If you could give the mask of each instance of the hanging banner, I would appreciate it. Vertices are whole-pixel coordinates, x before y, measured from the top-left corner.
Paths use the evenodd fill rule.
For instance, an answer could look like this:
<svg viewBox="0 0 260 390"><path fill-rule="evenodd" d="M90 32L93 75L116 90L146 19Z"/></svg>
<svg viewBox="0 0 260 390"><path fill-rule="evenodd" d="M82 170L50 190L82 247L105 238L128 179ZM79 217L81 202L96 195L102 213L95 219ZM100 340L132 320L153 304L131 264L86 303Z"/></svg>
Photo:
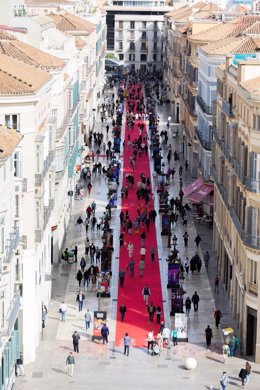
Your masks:
<svg viewBox="0 0 260 390"><path fill-rule="evenodd" d="M177 339L180 340L184 340L188 341L188 336L187 319L187 315L183 313L176 313L175 316L175 328L177 331Z"/></svg>
<svg viewBox="0 0 260 390"><path fill-rule="evenodd" d="M92 341L95 340L102 340L101 331L102 326L106 323L107 313L106 311L94 311L94 317L93 322L94 320L93 327L93 332Z"/></svg>
<svg viewBox="0 0 260 390"><path fill-rule="evenodd" d="M178 288L179 286L179 271L180 267L179 263L169 263L168 266L168 283L167 288Z"/></svg>

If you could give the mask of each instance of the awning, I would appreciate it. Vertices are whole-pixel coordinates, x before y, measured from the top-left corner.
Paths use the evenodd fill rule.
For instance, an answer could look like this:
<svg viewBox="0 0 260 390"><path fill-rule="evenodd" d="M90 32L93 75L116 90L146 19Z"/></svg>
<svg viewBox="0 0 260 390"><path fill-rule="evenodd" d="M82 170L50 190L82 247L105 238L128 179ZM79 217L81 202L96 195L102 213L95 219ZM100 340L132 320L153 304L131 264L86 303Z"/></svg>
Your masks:
<svg viewBox="0 0 260 390"><path fill-rule="evenodd" d="M209 194L214 190L214 186L213 184L203 183L199 188L188 196L188 198L191 202L195 203L199 203Z"/></svg>
<svg viewBox="0 0 260 390"><path fill-rule="evenodd" d="M202 178L199 178L194 181L190 183L190 184L183 188L184 196L186 196L192 193L202 186L203 185L203 181Z"/></svg>

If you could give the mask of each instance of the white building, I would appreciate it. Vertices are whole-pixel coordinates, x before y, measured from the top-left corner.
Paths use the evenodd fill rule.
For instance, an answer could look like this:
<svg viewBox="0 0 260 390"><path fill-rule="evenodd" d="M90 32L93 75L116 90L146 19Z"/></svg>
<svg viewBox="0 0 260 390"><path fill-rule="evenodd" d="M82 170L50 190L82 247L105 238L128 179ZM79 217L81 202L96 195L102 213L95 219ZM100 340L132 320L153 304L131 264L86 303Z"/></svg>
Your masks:
<svg viewBox="0 0 260 390"><path fill-rule="evenodd" d="M107 23L107 50L131 68L140 69L144 69L149 68L161 70L162 64L162 46L163 32L164 14L170 11L172 8L159 4L162 2L156 2L158 6L150 6L144 1L137 6L130 4L135 2L124 2L125 6L119 5L120 2L113 2L119 4L106 7L107 15L106 19Z"/></svg>
<svg viewBox="0 0 260 390"><path fill-rule="evenodd" d="M21 212L21 195L23 187L23 183L19 176L19 168L17 164L17 157L22 139L22 135L14 130L10 129L3 125L0 125L0 228L0 331L0 357L1 361L0 370L0 389L4 384L8 390L14 382L16 360L19 356L20 348L19 314L20 306L20 284L22 272L21 257L20 258L21 248L19 240L19 235Z"/></svg>

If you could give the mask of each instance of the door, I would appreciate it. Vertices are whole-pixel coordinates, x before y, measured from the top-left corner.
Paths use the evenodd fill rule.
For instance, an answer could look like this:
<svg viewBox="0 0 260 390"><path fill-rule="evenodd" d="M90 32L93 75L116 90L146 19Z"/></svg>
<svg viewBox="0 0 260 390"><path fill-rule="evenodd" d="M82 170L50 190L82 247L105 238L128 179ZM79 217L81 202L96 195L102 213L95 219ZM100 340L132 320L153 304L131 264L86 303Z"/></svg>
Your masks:
<svg viewBox="0 0 260 390"><path fill-rule="evenodd" d="M247 312L247 329L246 348L246 355L254 355L255 353L256 338L257 322L257 311L253 309L248 307Z"/></svg>

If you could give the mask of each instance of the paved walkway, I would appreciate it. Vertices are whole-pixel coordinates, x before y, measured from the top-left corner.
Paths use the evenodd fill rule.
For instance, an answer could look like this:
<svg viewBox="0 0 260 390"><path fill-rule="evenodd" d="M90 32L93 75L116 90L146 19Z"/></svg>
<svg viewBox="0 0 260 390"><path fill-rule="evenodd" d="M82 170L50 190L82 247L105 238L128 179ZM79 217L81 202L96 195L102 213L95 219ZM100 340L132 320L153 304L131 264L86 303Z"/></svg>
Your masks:
<svg viewBox="0 0 260 390"><path fill-rule="evenodd" d="M109 346L91 342L92 329L85 331L84 322L84 312L78 312L75 300L78 287L75 277L77 266L65 264L54 265L52 274L53 284L53 291L42 342L39 347L36 361L25 366L26 376L17 378L17 390L44 389L84 389L88 386L92 389L118 389L122 387L129 389L143 389L147 387L157 389L179 388L196 390L201 389L219 388L219 378L224 368L231 378L230 388L239 386L238 373L245 361L239 358L233 358L223 367L221 352L222 332L214 329L213 309L217 305L224 314L222 322L225 327L233 324L224 290L220 288L220 294L216 297L212 291L211 282L216 273L214 259L211 260L208 275L203 265L200 275L196 274L185 279L184 288L190 296L197 290L201 298L198 315L191 312L189 319L189 343L181 343L176 347L166 350L159 356L152 357L146 354L145 349L131 348L129 359L122 354L122 347L114 349L115 315L118 273L117 266L118 244L116 238L118 234L118 216L119 208L112 210L112 222L111 226L114 230L115 246L115 259L113 263L113 278L112 299L101 299L101 308L108 311L108 324L110 329ZM67 235L67 246L79 245L79 260L84 251L85 231L79 234L76 224L78 215L85 215L86 206L95 199L98 207L97 215L102 214L106 205L107 184L103 177L97 177L94 181L91 196L87 196L81 201L76 201ZM157 235L161 276L163 283L164 310L169 314L170 310L166 286L167 280L167 264L165 260L168 255L167 238L160 236L161 226L157 221ZM193 222L189 220L187 229L189 236L189 245L186 249L183 244L183 228L181 223L177 223L175 230L179 242L178 247L182 259L193 256L196 250L194 239L197 233ZM75 375L72 379L65 374L65 361L68 354L72 349L72 332L77 329L81 335L80 352L76 359ZM203 240L201 247L202 251L211 249L212 230L199 226L199 230ZM97 292L87 291L84 309L88 308L92 311L98 308ZM211 350L206 350L204 330L208 323L213 327L214 335ZM252 363L253 373L248 388L258 390L260 367ZM199 364L195 371L186 371L183 367L183 360L189 356L195 356ZM68 304L68 318L64 324L59 321L58 308L63 299ZM176 172L175 179L171 182L170 193L177 196L180 187L174 185L178 180L178 165L175 164ZM166 128L167 112L159 109L162 130ZM99 234L91 232L89 239L96 245L100 244ZM188 174L184 174L185 185L192 180ZM178 141L170 139L168 142L179 148ZM170 327L173 318L165 319ZM101 124L97 122L96 127L101 128ZM166 157L166 149L163 156ZM155 200L158 206L157 196Z"/></svg>

